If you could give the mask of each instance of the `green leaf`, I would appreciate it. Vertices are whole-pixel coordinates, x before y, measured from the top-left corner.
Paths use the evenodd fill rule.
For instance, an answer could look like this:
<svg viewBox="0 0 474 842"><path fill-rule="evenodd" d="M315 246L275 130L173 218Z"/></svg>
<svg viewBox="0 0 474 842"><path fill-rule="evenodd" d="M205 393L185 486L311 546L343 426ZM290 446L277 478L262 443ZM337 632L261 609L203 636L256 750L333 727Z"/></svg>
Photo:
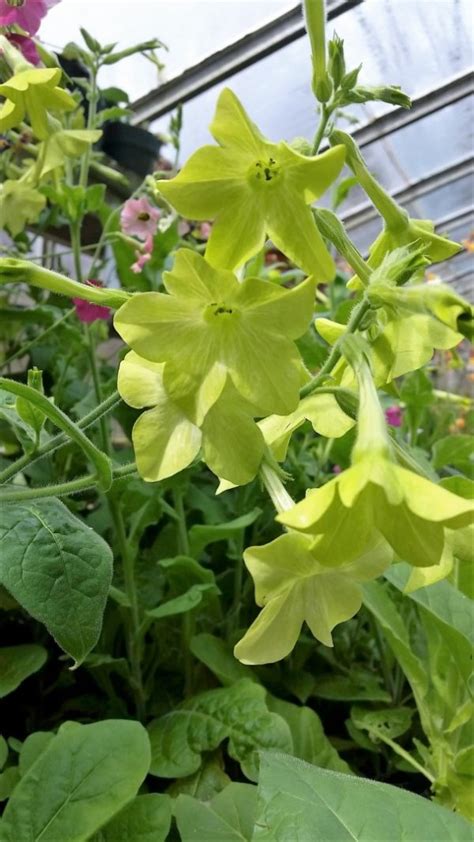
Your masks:
<svg viewBox="0 0 474 842"><path fill-rule="evenodd" d="M323 768L350 774L351 770L347 763L342 759L325 734L321 721L316 713L308 707L296 705L268 695L267 702L269 709L283 718L287 723L290 729L293 741L293 753L295 757Z"/></svg>
<svg viewBox="0 0 474 842"><path fill-rule="evenodd" d="M8 757L8 745L4 737L0 735L0 771L4 766Z"/></svg>
<svg viewBox="0 0 474 842"><path fill-rule="evenodd" d="M474 436L470 435L457 435L453 436L448 436L435 442L433 449L433 464L436 470L448 465L458 468L467 472L474 467Z"/></svg>
<svg viewBox="0 0 474 842"><path fill-rule="evenodd" d="M196 842L201 839L210 842L251 842L253 831L255 814L257 805L257 788L248 784L232 783L218 794L206 805L190 796L181 794L176 801L175 815L182 842Z"/></svg>
<svg viewBox="0 0 474 842"><path fill-rule="evenodd" d="M20 778L20 773L18 767L14 766L10 766L0 774L0 802L10 798ZM0 825L0 834L3 828ZM3 841L3 837L0 837Z"/></svg>
<svg viewBox="0 0 474 842"><path fill-rule="evenodd" d="M168 834L171 822L171 798L165 794L154 794L139 795L128 804L92 838L90 842L164 842Z"/></svg>
<svg viewBox="0 0 474 842"><path fill-rule="evenodd" d="M0 648L0 698L3 698L12 692L28 677L39 670L44 664L47 657L47 653L43 646L33 644L22 645Z"/></svg>
<svg viewBox="0 0 474 842"><path fill-rule="evenodd" d="M320 698L327 699L333 701L358 701L391 702L390 694L380 686L380 681L374 676L366 673L357 680L357 676L322 675L316 678L312 688L311 695Z"/></svg>
<svg viewBox="0 0 474 842"><path fill-rule="evenodd" d="M261 513L261 508L254 508L252 511L229 522L210 525L197 524L192 526L189 532L190 554L198 558L204 550L209 544L238 537L241 532L255 521Z"/></svg>
<svg viewBox="0 0 474 842"><path fill-rule="evenodd" d="M167 791L172 798L176 798L181 794L188 795L201 801L208 802L216 795L228 786L231 781L229 777L223 769L223 763L220 750L206 756L203 764L199 770L192 775L185 778L180 778L170 785Z"/></svg>
<svg viewBox="0 0 474 842"><path fill-rule="evenodd" d="M152 752L151 774L167 778L189 776L201 766L201 752L214 750L225 739L229 739L228 754L239 762L245 775L252 781L257 778L258 750L268 748L291 750L292 744L290 732L286 723L277 715L269 712L265 702L265 692L264 688L244 678L231 687L208 691L186 701L179 707L151 723L149 729Z"/></svg>
<svg viewBox="0 0 474 842"><path fill-rule="evenodd" d="M227 647L224 641L208 633L202 633L192 638L190 647L191 651L196 658L206 665L209 670L216 676L223 686L231 686L241 679L246 678L252 681L259 682L254 671L240 663L234 656L230 648Z"/></svg>
<svg viewBox="0 0 474 842"><path fill-rule="evenodd" d="M95 645L100 633L103 613L112 576L112 553L104 541L57 500L49 499L30 503L2 505L0 513L0 581L29 614L44 624L60 646L74 659L76 666L80 664Z"/></svg>
<svg viewBox="0 0 474 842"><path fill-rule="evenodd" d="M407 707L390 708L379 710L366 709L356 706L351 709L351 720L357 728L368 731L371 737L376 740L379 738L387 737L393 739L404 734L410 728L414 710Z"/></svg>
<svg viewBox="0 0 474 842"><path fill-rule="evenodd" d="M471 827L466 820L427 800L397 787L321 769L285 755L263 752L261 756L261 768L259 784L259 797L253 842L329 842L399 842L403 839L419 842L432 842L437 839L446 842L468 842L471 838Z"/></svg>
<svg viewBox="0 0 474 842"><path fill-rule="evenodd" d="M26 738L21 747L19 755L19 771L22 778L40 755L49 745L56 735L53 732L39 731L31 734Z"/></svg>
<svg viewBox="0 0 474 842"><path fill-rule="evenodd" d="M108 720L89 725L66 723L21 779L7 805L2 820L2 842L57 842L64 839L70 842L84 842L134 797L148 771L150 756L148 739L144 728L137 722L121 720Z"/></svg>
<svg viewBox="0 0 474 842"><path fill-rule="evenodd" d="M220 592L214 584L194 584L185 593L173 599L166 601L157 607L146 612L147 616L155 619L159 619L186 613L192 610L201 604L207 593L217 594Z"/></svg>

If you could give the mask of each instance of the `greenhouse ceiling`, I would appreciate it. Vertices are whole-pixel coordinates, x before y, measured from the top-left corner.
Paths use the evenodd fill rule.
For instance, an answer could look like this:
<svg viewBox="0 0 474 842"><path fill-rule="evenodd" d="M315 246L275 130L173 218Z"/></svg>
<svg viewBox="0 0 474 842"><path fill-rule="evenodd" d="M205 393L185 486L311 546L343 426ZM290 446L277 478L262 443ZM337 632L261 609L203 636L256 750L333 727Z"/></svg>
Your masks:
<svg viewBox="0 0 474 842"><path fill-rule="evenodd" d="M345 39L348 65L353 67L363 56L362 83L375 84L383 80L400 85L414 100L410 112L377 102L351 107L350 116L358 120L352 128L374 173L414 216L435 218L438 228L458 240L468 239L473 226L473 52L471 38L474 22L473 0L327 0L332 27ZM234 89L266 134L273 139L312 135L317 120L309 82L309 45L303 34L300 4L281 0L135 0L131 17L129 3L123 0L105 0L88 5L87 27L92 33L106 29L108 39L118 39L122 46L157 35L170 49L162 53L165 69L158 78L155 66L135 56L107 70L103 82L126 88L134 100L135 122L151 126L154 131L166 132L171 112L183 101L182 159L210 138L208 129L219 90L227 83ZM83 24L83 2L70 0L53 8L43 27L43 38L58 47L78 37L79 26ZM380 225L376 215L357 189L352 191L341 210L359 248L366 249ZM465 293L472 283L472 255L465 251L439 271ZM127 19L127 40L123 39L123 20Z"/></svg>

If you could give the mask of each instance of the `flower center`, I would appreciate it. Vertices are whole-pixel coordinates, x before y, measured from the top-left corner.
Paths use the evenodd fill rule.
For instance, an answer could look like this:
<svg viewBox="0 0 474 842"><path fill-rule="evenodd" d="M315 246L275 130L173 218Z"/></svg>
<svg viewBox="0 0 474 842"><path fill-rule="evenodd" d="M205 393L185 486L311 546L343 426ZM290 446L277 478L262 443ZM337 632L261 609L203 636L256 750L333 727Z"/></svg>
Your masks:
<svg viewBox="0 0 474 842"><path fill-rule="evenodd" d="M139 221L149 221L150 219L150 215L148 212L144 211L140 212L139 212L137 217Z"/></svg>
<svg viewBox="0 0 474 842"><path fill-rule="evenodd" d="M212 302L205 307L204 314L204 319L209 322L215 322L214 320L219 317L221 322L223 318L225 321L230 317L235 317L239 311L235 308L231 307L224 302Z"/></svg>
<svg viewBox="0 0 474 842"><path fill-rule="evenodd" d="M25 6L26 0L7 0L7 5L11 7L18 8Z"/></svg>
<svg viewBox="0 0 474 842"><path fill-rule="evenodd" d="M249 172L249 176L251 180L261 184L267 184L278 178L280 174L280 168L276 160L272 157L267 158L269 159L256 161L251 167Z"/></svg>

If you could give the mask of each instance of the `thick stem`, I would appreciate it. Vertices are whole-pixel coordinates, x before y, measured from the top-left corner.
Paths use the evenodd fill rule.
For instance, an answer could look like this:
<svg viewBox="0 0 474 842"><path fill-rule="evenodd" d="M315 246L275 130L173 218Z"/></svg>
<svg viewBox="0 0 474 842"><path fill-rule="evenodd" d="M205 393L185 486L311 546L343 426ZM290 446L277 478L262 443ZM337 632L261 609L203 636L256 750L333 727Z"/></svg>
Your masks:
<svg viewBox="0 0 474 842"><path fill-rule="evenodd" d="M317 154L324 136L325 131L330 117L332 112L331 108L323 103L321 106L321 112L320 121L313 141L312 150L312 154L313 156Z"/></svg>
<svg viewBox="0 0 474 842"><path fill-rule="evenodd" d="M91 474L74 480L42 487L31 487L25 488L9 487L13 490L0 491L0 501L3 503L18 502L77 494L86 490L97 487L97 476ZM112 476L113 480L134 474L136 471L136 467L135 463L131 463L112 470Z"/></svg>
<svg viewBox="0 0 474 842"><path fill-rule="evenodd" d="M52 271L25 260L14 258L0 258L0 283L25 283L71 298L79 298L93 303L112 308L118 308L130 298L130 294L124 291L97 287L92 285L81 284L57 272Z"/></svg>
<svg viewBox="0 0 474 842"><path fill-rule="evenodd" d="M91 73L88 117L87 124L87 130L94 130L97 111L98 94L97 79L98 69L96 63L94 62ZM85 152L82 158L80 176L79 182L80 186L87 187L88 181L91 153L91 144L88 144Z"/></svg>

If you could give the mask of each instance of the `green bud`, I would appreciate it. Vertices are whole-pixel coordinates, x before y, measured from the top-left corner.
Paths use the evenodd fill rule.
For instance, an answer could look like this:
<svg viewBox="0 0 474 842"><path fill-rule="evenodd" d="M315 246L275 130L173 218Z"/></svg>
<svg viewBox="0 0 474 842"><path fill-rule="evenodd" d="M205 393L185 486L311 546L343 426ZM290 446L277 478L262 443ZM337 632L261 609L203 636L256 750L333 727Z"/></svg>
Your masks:
<svg viewBox="0 0 474 842"><path fill-rule="evenodd" d="M313 73L312 88L317 99L321 102L327 102L332 94L332 82L327 72L326 65L325 22L326 17L325 12L325 0L304 0L304 10L306 27L311 44L312 55Z"/></svg>
<svg viewBox="0 0 474 842"><path fill-rule="evenodd" d="M410 108L412 103L410 97L402 91L399 86L391 86L369 87L359 86L352 91L352 95L357 94L366 98L358 101L382 101L387 103L405 108Z"/></svg>
<svg viewBox="0 0 474 842"><path fill-rule="evenodd" d="M302 137L295 137L289 144L290 148L291 148L300 154L306 156L312 156L312 145L306 138Z"/></svg>
<svg viewBox="0 0 474 842"><path fill-rule="evenodd" d="M333 39L328 42L328 54L329 52L328 69L329 73L334 83L335 90L339 87L343 78L345 77L346 71L344 53L344 42L335 32L333 38Z"/></svg>
<svg viewBox="0 0 474 842"><path fill-rule="evenodd" d="M390 286L400 286L404 285L417 273L424 270L430 262L424 255L422 246L416 248L413 244L409 246L397 248L385 256L380 265L373 271L370 283L375 285L382 284Z"/></svg>
<svg viewBox="0 0 474 842"><path fill-rule="evenodd" d="M362 67L362 64L345 74L341 80L340 87L346 91L352 89L356 85L359 73Z"/></svg>
<svg viewBox="0 0 474 842"><path fill-rule="evenodd" d="M43 412L26 399L18 396L15 404L18 415L33 431L37 442L39 441L39 436L44 425L46 418ZM37 391L41 394L44 394L43 382L42 378L43 372L36 368L28 370L28 375L27 382L29 386Z"/></svg>
<svg viewBox="0 0 474 842"><path fill-rule="evenodd" d="M316 82L316 76L314 73L313 80L313 90L318 101L324 103L328 102L332 94L333 89L333 85L331 79L327 73L324 78Z"/></svg>

